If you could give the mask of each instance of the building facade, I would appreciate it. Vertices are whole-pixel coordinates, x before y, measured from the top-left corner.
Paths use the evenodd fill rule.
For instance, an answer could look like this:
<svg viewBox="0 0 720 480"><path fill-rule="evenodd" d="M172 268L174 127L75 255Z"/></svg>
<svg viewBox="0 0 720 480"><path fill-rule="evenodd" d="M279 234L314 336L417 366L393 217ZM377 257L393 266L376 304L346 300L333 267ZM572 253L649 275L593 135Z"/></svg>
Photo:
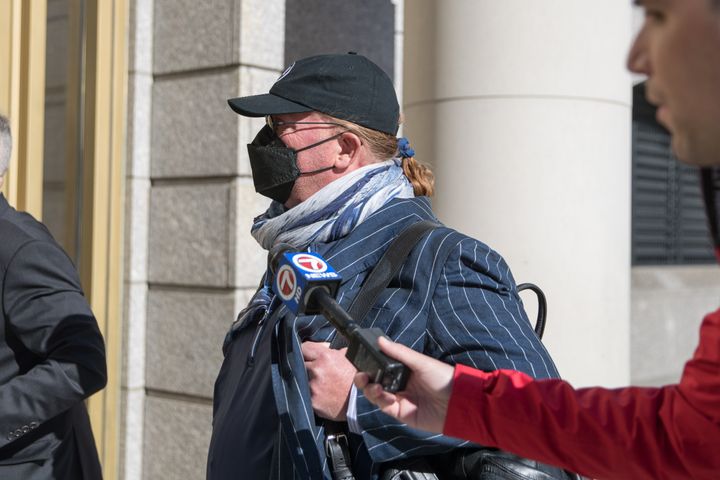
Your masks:
<svg viewBox="0 0 720 480"><path fill-rule="evenodd" d="M675 382L695 343L701 315L717 306L718 275L701 250L692 262L662 246L686 241L646 236L655 215L669 222L673 208L647 213L644 180L656 173L636 173L630 160L642 159L648 115L632 104L634 79L625 71L624 58L638 20L628 2L551 1L535 7L521 1L459 0L367 0L3 0L0 4L0 111L10 115L18 140L4 192L11 202L43 219L75 260L109 346L110 386L89 403L107 479L203 478L211 427L213 383L222 360L221 344L229 325L254 292L266 262L265 254L248 232L253 218L265 209L268 201L254 192L246 149L263 120L239 117L227 107L226 98L266 92L285 66L297 58L318 53L356 51L369 56L392 76L403 101L404 129L420 160L431 165L437 176L436 210L444 222L493 246L504 255L519 282L537 282L548 296L549 314L545 340L563 375L577 385ZM674 200L695 194L674 191L693 174L687 172L659 188ZM638 252L656 245L665 253L646 262ZM698 204L688 206L689 218L698 213ZM535 305L528 296L527 309L532 319Z"/></svg>

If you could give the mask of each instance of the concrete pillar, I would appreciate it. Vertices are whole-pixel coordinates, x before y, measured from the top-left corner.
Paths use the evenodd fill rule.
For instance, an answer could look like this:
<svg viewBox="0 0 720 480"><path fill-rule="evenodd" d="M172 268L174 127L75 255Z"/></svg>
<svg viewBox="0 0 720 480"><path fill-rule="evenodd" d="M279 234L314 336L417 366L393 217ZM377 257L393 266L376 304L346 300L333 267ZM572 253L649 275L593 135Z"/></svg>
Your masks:
<svg viewBox="0 0 720 480"><path fill-rule="evenodd" d="M534 282L541 286L549 299L549 315L545 341L564 377L578 385L594 384L617 385L629 381L630 176L631 80L623 65L631 39L631 6L625 2L597 2L570 0L550 0L538 3L515 0L455 0L449 1L417 0L405 12L404 92L405 132L415 146L419 160L432 164L437 177L436 211L444 222L489 244L505 256L518 282ZM534 299L524 297L533 316Z"/></svg>
<svg viewBox="0 0 720 480"><path fill-rule="evenodd" d="M222 361L221 343L236 314L251 296L264 269L266 257L249 233L252 218L266 208L268 203L254 193L245 144L250 142L264 120L239 117L228 108L226 98L266 92L283 69L285 0L131 0L131 10L128 124L128 196L126 234L126 339L124 389L123 479L203 478L211 429L213 384Z"/></svg>

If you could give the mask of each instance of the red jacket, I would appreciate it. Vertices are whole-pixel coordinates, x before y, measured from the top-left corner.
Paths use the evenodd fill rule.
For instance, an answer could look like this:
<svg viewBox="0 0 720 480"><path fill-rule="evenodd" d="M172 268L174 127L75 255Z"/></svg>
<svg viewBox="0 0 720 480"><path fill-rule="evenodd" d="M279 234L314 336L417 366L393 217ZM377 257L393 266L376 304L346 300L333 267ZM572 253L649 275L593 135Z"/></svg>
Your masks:
<svg viewBox="0 0 720 480"><path fill-rule="evenodd" d="M659 388L630 387L612 390L597 387L574 390L567 382L559 380L536 381L524 374L512 371L483 372L459 365L455 368L454 383L443 433L489 446L494 446L589 476L606 479L720 479L720 310L706 316L701 326L699 344L692 359L686 363L680 383Z"/></svg>

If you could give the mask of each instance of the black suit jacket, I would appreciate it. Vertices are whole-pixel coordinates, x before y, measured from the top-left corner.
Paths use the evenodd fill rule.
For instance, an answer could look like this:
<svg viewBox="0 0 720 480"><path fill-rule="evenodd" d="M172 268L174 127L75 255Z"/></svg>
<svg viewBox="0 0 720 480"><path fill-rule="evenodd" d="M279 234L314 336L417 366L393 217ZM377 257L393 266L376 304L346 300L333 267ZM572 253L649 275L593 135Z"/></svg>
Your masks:
<svg viewBox="0 0 720 480"><path fill-rule="evenodd" d="M70 260L43 225L31 216L14 210L0 193L0 479L44 480L49 479L101 479L100 465L83 399L104 387L106 381L106 368L104 343L95 319L81 290L78 275Z"/></svg>

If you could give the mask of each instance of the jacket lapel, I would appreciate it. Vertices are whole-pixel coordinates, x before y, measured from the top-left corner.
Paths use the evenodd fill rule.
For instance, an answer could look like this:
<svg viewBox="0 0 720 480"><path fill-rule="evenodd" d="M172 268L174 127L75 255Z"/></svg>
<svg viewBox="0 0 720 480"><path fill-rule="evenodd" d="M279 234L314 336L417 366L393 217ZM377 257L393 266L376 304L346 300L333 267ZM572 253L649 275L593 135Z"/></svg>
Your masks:
<svg viewBox="0 0 720 480"><path fill-rule="evenodd" d="M395 237L410 224L427 219L436 220L430 208L429 201L425 196L407 199L396 199L391 201L384 207L376 212L358 226L347 236L333 243L317 245L317 250L342 277L344 283L373 268Z"/></svg>
<svg viewBox="0 0 720 480"><path fill-rule="evenodd" d="M273 339L272 380L276 404L285 441L278 445L281 462L287 466L291 461L299 478L331 478L323 448L324 434L322 427L317 425L312 407L308 383L300 348L301 341L295 323L297 318L281 307L274 315L279 315L280 319L275 328ZM355 280L374 267L396 235L411 223L427 219L436 220L425 197L393 200L359 225L347 236L335 242L311 245L310 249L322 255L343 278L343 284ZM341 302L345 305L359 289L359 285L351 292Z"/></svg>
<svg viewBox="0 0 720 480"><path fill-rule="evenodd" d="M7 201L2 193L0 193L0 218L3 218L6 214L10 207Z"/></svg>

